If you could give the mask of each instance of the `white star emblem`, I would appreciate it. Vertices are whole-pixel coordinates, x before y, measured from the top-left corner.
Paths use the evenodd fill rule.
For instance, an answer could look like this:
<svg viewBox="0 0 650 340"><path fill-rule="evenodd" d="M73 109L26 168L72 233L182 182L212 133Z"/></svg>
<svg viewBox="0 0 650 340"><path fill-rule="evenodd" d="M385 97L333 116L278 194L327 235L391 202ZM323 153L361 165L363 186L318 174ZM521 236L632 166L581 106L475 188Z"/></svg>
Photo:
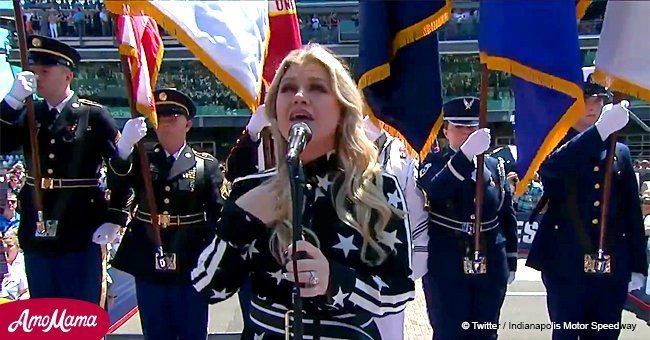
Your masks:
<svg viewBox="0 0 650 340"><path fill-rule="evenodd" d="M354 244L353 245L354 235L351 236L345 239L342 235L337 233L340 242L337 244L333 246L333 248L342 250L344 253L345 258L347 258L348 254L349 254L350 250L358 250L358 249Z"/></svg>
<svg viewBox="0 0 650 340"><path fill-rule="evenodd" d="M212 294L211 299L219 299L223 300L227 298L229 294L226 290L225 287L223 290L219 291L215 290L217 289L212 289Z"/></svg>
<svg viewBox="0 0 650 340"><path fill-rule="evenodd" d="M332 183L329 179L329 178L327 175L323 177L317 176L318 187L322 189L323 191L324 192L328 192L327 191Z"/></svg>
<svg viewBox="0 0 650 340"><path fill-rule="evenodd" d="M397 234L397 230L392 231L394 232L389 233L385 231L382 231L378 239L379 242L384 244L390 248L391 250L395 250L395 244L402 244L402 241L399 240L396 235Z"/></svg>
<svg viewBox="0 0 650 340"><path fill-rule="evenodd" d="M340 305L342 308L344 304L344 299L350 294L346 294L342 292L341 287L339 287L338 293L334 296L332 297L334 301L334 303L332 306L336 307L336 305Z"/></svg>
<svg viewBox="0 0 650 340"><path fill-rule="evenodd" d="M245 261L246 260L248 256L251 260L254 253L259 253L259 251L255 248L255 244L256 240L254 240L250 245L246 245L244 248L244 254L243 252L242 257Z"/></svg>
<svg viewBox="0 0 650 340"><path fill-rule="evenodd" d="M276 280L276 284L279 285L282 279L282 269L279 270L275 272L267 272L272 278Z"/></svg>
<svg viewBox="0 0 650 340"><path fill-rule="evenodd" d="M389 286L384 282L383 281L380 277L375 275L376 276L372 276L373 281L377 284L379 292L381 292L382 287L390 288L389 287Z"/></svg>
<svg viewBox="0 0 650 340"><path fill-rule="evenodd" d="M262 340L265 334L264 332L260 334L255 333L254 336L254 340Z"/></svg>
<svg viewBox="0 0 650 340"><path fill-rule="evenodd" d="M326 195L324 194L322 189L318 188L316 190L314 201L318 200L319 197L326 197Z"/></svg>
<svg viewBox="0 0 650 340"><path fill-rule="evenodd" d="M401 204L401 199L400 201L399 195L397 189L392 193L388 193L388 203L396 208L399 208L399 204Z"/></svg>

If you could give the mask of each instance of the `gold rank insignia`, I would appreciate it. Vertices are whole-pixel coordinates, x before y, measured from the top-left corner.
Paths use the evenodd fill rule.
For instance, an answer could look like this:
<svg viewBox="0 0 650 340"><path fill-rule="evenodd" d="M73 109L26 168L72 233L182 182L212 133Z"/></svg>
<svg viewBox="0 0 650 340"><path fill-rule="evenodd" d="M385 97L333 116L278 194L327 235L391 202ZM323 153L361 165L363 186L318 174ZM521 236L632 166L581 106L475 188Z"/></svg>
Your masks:
<svg viewBox="0 0 650 340"><path fill-rule="evenodd" d="M33 38L32 41L32 45L37 48L42 46L42 43L40 39L38 38Z"/></svg>
<svg viewBox="0 0 650 340"><path fill-rule="evenodd" d="M167 97L167 94L164 92L160 92L159 95L159 99L162 101L166 101Z"/></svg>

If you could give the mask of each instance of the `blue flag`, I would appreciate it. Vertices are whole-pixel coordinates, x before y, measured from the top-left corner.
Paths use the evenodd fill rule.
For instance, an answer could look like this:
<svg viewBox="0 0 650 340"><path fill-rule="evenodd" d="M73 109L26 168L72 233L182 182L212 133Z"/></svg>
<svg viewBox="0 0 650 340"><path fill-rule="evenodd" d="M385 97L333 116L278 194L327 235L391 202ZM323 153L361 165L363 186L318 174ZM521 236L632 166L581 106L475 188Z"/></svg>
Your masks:
<svg viewBox="0 0 650 340"><path fill-rule="evenodd" d="M362 0L359 4L360 39L357 71L359 78L358 86L363 93L368 108L375 117L379 119L387 132L403 140L411 153L425 155L433 144L441 123L442 94L437 31L451 17L451 2L442 0L430 1L384 1Z"/></svg>
<svg viewBox="0 0 650 340"><path fill-rule="evenodd" d="M479 43L481 62L487 64L489 69L511 73L513 77L513 87L515 98L515 143L517 147L517 171L521 179L517 188L517 193L523 193L542 162L566 134L568 130L584 111L584 103L582 86L583 80L576 17L576 2L572 0L532 1L506 1L482 0L480 7L480 34Z"/></svg>

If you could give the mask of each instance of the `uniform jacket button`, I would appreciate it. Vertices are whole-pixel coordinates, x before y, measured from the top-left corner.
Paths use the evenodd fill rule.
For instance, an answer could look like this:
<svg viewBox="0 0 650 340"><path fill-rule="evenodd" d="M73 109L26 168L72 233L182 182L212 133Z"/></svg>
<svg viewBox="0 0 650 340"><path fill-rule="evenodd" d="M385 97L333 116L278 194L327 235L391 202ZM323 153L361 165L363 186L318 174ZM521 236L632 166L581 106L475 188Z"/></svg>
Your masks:
<svg viewBox="0 0 650 340"><path fill-rule="evenodd" d="M596 207L599 207L600 205L600 201L594 201L593 205Z"/></svg>
<svg viewBox="0 0 650 340"><path fill-rule="evenodd" d="M557 230L559 229L558 225L554 225L554 229Z"/></svg>
<svg viewBox="0 0 650 340"><path fill-rule="evenodd" d="M47 169L47 173L49 174L53 174L54 170L53 172L53 169Z"/></svg>
<svg viewBox="0 0 650 340"><path fill-rule="evenodd" d="M596 225L597 223L598 225L599 220L597 219L593 219L592 222L592 224Z"/></svg>
<svg viewBox="0 0 650 340"><path fill-rule="evenodd" d="M593 170L594 172L598 172L600 170L598 166L594 166Z"/></svg>
<svg viewBox="0 0 650 340"><path fill-rule="evenodd" d="M163 202L166 204L169 204L170 201L169 198L165 198Z"/></svg>
<svg viewBox="0 0 650 340"><path fill-rule="evenodd" d="M172 189L171 188L170 186L165 186L164 190L168 192Z"/></svg>
<svg viewBox="0 0 650 340"><path fill-rule="evenodd" d="M600 184L598 183L597 182L594 186L595 189L599 189L600 188Z"/></svg>

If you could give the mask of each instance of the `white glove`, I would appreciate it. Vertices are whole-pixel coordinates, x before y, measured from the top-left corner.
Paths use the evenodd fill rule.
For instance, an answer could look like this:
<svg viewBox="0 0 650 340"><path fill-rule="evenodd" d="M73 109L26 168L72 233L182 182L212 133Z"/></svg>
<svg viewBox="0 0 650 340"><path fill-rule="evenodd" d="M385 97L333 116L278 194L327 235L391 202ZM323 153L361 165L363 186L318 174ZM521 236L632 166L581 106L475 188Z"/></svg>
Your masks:
<svg viewBox="0 0 650 340"><path fill-rule="evenodd" d="M37 79L35 74L29 71L23 71L18 73L17 73L12 86L10 90L7 95L20 102L24 101L28 97L35 93L37 88Z"/></svg>
<svg viewBox="0 0 650 340"><path fill-rule="evenodd" d="M98 227L93 236L92 241L97 244L101 245L111 243L115 240L121 227L119 225L107 222Z"/></svg>
<svg viewBox="0 0 650 340"><path fill-rule="evenodd" d="M382 130L373 123L369 116L367 116L363 118L364 130L367 137L373 142L374 142L383 134Z"/></svg>
<svg viewBox="0 0 650 340"><path fill-rule="evenodd" d="M476 131L471 134L463 144L460 148L464 155L471 161L472 161L474 157L487 151L490 145L491 141L490 131L487 127Z"/></svg>
<svg viewBox="0 0 650 340"><path fill-rule="evenodd" d="M255 113L251 117L247 125L247 130L250 137L255 143L259 139L259 135L262 130L266 127L270 125L270 123L266 115L265 110L265 105L260 105L257 109Z"/></svg>
<svg viewBox="0 0 650 340"><path fill-rule="evenodd" d="M509 274L507 281L508 286L509 285L513 283L515 279L515 271L510 271Z"/></svg>
<svg viewBox="0 0 650 340"><path fill-rule="evenodd" d="M128 158L132 151L135 144L139 141L145 136L147 132L147 128L144 117L138 117L130 119L126 122L124 127L121 133L121 137L118 142L117 145L119 157L125 160Z"/></svg>
<svg viewBox="0 0 650 340"><path fill-rule="evenodd" d="M644 276L640 273L632 273L631 279L628 285L628 292L631 292L638 289L642 288L645 283L646 280Z"/></svg>
<svg viewBox="0 0 650 340"><path fill-rule="evenodd" d="M604 107L598 120L595 124L596 128L600 135L603 141L613 133L625 127L629 120L629 112L627 108L629 107L629 101L624 100L615 105L608 104Z"/></svg>

